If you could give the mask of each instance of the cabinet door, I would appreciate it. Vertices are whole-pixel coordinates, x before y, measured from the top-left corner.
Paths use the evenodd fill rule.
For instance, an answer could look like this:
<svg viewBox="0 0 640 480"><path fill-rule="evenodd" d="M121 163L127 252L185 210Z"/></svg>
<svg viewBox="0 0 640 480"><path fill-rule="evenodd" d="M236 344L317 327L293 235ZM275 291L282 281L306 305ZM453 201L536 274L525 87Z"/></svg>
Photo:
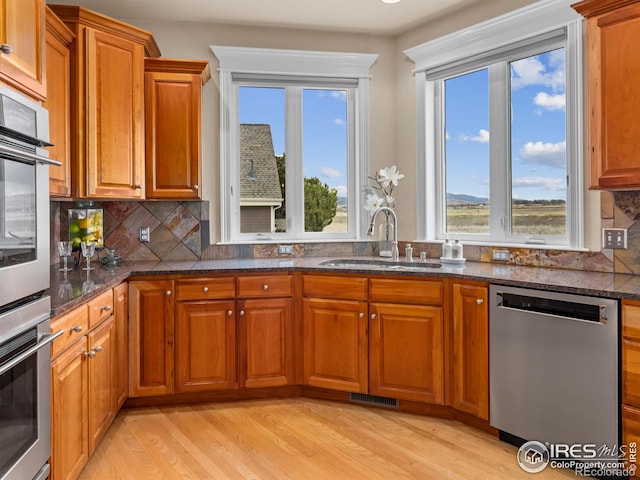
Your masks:
<svg viewBox="0 0 640 480"><path fill-rule="evenodd" d="M132 281L129 285L129 393L130 397L162 395L174 392L174 286L173 281L167 280L157 281Z"/></svg>
<svg viewBox="0 0 640 480"><path fill-rule="evenodd" d="M188 73L145 71L145 94L146 152L145 173L147 198L169 198L196 199L200 198L200 141L201 95L202 83L201 76ZM156 63L162 60L152 59Z"/></svg>
<svg viewBox="0 0 640 480"><path fill-rule="evenodd" d="M88 363L89 387L89 416L88 420L89 432L89 452L93 453L114 419L116 410L114 384L114 371L115 367L114 356L114 322L112 316L88 335L89 358Z"/></svg>
<svg viewBox="0 0 640 480"><path fill-rule="evenodd" d="M370 307L370 383L369 392L375 395L434 403L444 403L443 317L442 308L433 306L372 303Z"/></svg>
<svg viewBox="0 0 640 480"><path fill-rule="evenodd" d="M114 361L115 365L114 380L114 386L116 401L116 410L120 409L128 397L128 362L129 357L128 348L128 284L122 283L113 289L114 295L114 334L115 338L114 345Z"/></svg>
<svg viewBox="0 0 640 480"><path fill-rule="evenodd" d="M318 387L353 392L368 393L367 304L364 302L310 298L304 298L303 303L303 368L305 384Z"/></svg>
<svg viewBox="0 0 640 480"><path fill-rule="evenodd" d="M177 311L176 343L177 352L176 356L177 390L183 392L234 388L236 379L235 340L235 300L222 301L178 302Z"/></svg>
<svg viewBox="0 0 640 480"><path fill-rule="evenodd" d="M482 286L459 284L453 284L453 388L452 403L454 408L474 415L488 421L489 415L488 392L489 387L488 368L488 291L486 287Z"/></svg>
<svg viewBox="0 0 640 480"><path fill-rule="evenodd" d="M47 100L42 104L49 111L49 122L50 142L54 145L48 148L50 158L61 163L62 166L49 166L49 188L52 196L70 197L71 193L71 164L70 125L71 103L71 54L69 47L74 38L73 34L51 10L47 7L46 16L46 62Z"/></svg>
<svg viewBox="0 0 640 480"><path fill-rule="evenodd" d="M36 99L41 100L46 97L46 86L44 68L45 36L45 0L0 0L0 44L8 45L13 51L9 54L0 53L0 79Z"/></svg>
<svg viewBox="0 0 640 480"><path fill-rule="evenodd" d="M88 383L87 360L85 356L87 352L87 342L85 336L62 354L54 359L51 366L51 400L52 478L59 480L76 479L89 458L88 417Z"/></svg>
<svg viewBox="0 0 640 480"><path fill-rule="evenodd" d="M85 94L86 108L86 127L85 163L86 197L142 198L143 163L144 159L144 65L143 61L144 49L142 45L109 33L87 28L85 32L86 64L86 90Z"/></svg>
<svg viewBox="0 0 640 480"><path fill-rule="evenodd" d="M587 23L588 54L589 124L589 159L591 163L591 186L611 189L640 188L640 163L638 153L640 149L640 126L637 121L640 111L640 101L635 94L640 77L640 58L637 54L637 40L640 35L640 4L636 3L590 18ZM607 2L611 5L630 2ZM588 2L595 5L599 2Z"/></svg>
<svg viewBox="0 0 640 480"><path fill-rule="evenodd" d="M241 388L250 388L269 387L285 385L292 383L293 374L292 299L254 299L239 302L238 341L238 363Z"/></svg>

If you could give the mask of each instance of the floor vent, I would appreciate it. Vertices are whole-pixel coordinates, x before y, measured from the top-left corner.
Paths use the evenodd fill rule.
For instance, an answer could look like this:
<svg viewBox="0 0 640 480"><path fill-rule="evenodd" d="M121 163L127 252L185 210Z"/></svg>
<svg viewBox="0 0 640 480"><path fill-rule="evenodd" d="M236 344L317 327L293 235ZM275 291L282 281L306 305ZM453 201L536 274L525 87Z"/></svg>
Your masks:
<svg viewBox="0 0 640 480"><path fill-rule="evenodd" d="M399 409L399 400L394 398L390 398L366 394L356 393L350 393L349 398L350 402L383 407L395 409Z"/></svg>

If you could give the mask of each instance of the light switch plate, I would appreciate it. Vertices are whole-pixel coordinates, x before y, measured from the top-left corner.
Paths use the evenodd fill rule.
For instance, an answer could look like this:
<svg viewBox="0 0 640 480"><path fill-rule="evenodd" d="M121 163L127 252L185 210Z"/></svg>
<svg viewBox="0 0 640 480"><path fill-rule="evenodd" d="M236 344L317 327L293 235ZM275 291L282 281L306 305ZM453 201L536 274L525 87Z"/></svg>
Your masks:
<svg viewBox="0 0 640 480"><path fill-rule="evenodd" d="M603 238L602 240L603 248L618 249L627 249L627 230L620 228L603 228Z"/></svg>

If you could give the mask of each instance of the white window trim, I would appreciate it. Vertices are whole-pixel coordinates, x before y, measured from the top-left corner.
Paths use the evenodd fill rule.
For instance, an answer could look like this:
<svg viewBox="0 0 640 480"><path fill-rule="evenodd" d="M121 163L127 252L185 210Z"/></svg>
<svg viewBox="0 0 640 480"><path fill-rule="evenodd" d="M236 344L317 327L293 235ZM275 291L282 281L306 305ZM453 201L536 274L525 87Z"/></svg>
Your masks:
<svg viewBox="0 0 640 480"><path fill-rule="evenodd" d="M468 28L403 51L415 64L415 90L417 110L416 125L417 147L417 200L419 205L425 205L425 215L418 215L416 220L419 238L429 241L443 240L437 230L438 218L442 213L437 205L439 192L443 187L437 183L443 178L440 162L436 159L441 158L440 144L435 137L438 112L435 83L427 80L425 72L429 69L524 40L549 31L566 27L567 35L566 59L567 85L567 102L566 107L567 123L566 156L577 160L567 162L567 175L579 184L579 188L568 188L567 205L572 207L567 219L568 244L573 249L583 249L584 237L582 135L583 128L582 95L582 54L583 24L582 17L570 7L572 0L544 0ZM546 248L558 248L556 244ZM535 245L542 248L546 245Z"/></svg>
<svg viewBox="0 0 640 480"><path fill-rule="evenodd" d="M357 185L367 184L369 157L369 97L370 69L379 55L370 54L271 49L210 45L211 49L219 61L220 121L221 132L220 137L220 199L221 243L280 241L285 240L307 241L360 239L365 235L367 218L362 213L362 202ZM289 232L285 234L273 234L241 235L233 230L233 226L238 223L231 220L238 203L232 193L234 185L239 185L233 169L229 168L231 160L237 157L237 133L234 127L237 109L237 90L232 78L233 73L244 73L274 75L288 75L313 77L358 78L358 84L354 94L355 131L348 132L355 140L353 145L355 161L349 172L350 234L322 234L306 232ZM289 177L294 172L288 172L287 185L296 185L289 181ZM287 128L301 128L288 124Z"/></svg>

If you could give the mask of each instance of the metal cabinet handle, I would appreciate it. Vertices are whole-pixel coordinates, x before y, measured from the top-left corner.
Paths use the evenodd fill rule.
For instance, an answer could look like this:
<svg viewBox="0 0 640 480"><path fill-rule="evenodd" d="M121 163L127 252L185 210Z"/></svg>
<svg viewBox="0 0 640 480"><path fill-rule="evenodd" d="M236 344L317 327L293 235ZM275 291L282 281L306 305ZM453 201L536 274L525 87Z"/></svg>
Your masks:
<svg viewBox="0 0 640 480"><path fill-rule="evenodd" d="M243 310L242 310L239 312L240 316L244 316L245 315L245 311Z"/></svg>
<svg viewBox="0 0 640 480"><path fill-rule="evenodd" d="M133 189L139 190L137 189L142 189L142 186L138 184L133 186L135 188Z"/></svg>
<svg viewBox="0 0 640 480"><path fill-rule="evenodd" d="M193 190L197 191L198 189L199 191L199 187L197 184L193 186Z"/></svg>
<svg viewBox="0 0 640 480"><path fill-rule="evenodd" d="M103 349L101 345L98 345L94 347L93 350L97 353L101 352Z"/></svg>
<svg viewBox="0 0 640 480"><path fill-rule="evenodd" d="M264 284L263 286L263 290L266 291L269 289L269 285L268 284Z"/></svg>
<svg viewBox="0 0 640 480"><path fill-rule="evenodd" d="M228 310L227 313L228 316L232 316L233 315L233 311L232 310Z"/></svg>
<svg viewBox="0 0 640 480"><path fill-rule="evenodd" d="M107 312L111 311L111 307L112 308L110 305L106 305L102 307L101 306L101 311L105 311Z"/></svg>
<svg viewBox="0 0 640 480"><path fill-rule="evenodd" d="M9 55L13 52L13 48L9 45L7 44L4 44L0 45L0 50L3 54L8 55Z"/></svg>
<svg viewBox="0 0 640 480"><path fill-rule="evenodd" d="M377 315L375 314L371 314L370 318L373 320L375 320L377 317Z"/></svg>
<svg viewBox="0 0 640 480"><path fill-rule="evenodd" d="M359 314L359 318L364 318L365 314L362 312L360 313Z"/></svg>
<svg viewBox="0 0 640 480"><path fill-rule="evenodd" d="M476 302L478 305L482 305L484 302L484 300L482 299L477 299Z"/></svg>
<svg viewBox="0 0 640 480"><path fill-rule="evenodd" d="M85 357L90 358L94 358L96 355L96 353L93 349L89 351L84 353Z"/></svg>
<svg viewBox="0 0 640 480"><path fill-rule="evenodd" d="M168 290L165 292L167 296L170 296L172 293L172 291L170 290Z"/></svg>
<svg viewBox="0 0 640 480"><path fill-rule="evenodd" d="M83 331L83 327L80 325L78 325L71 328L70 327L70 331L74 332L79 333Z"/></svg>
<svg viewBox="0 0 640 480"><path fill-rule="evenodd" d="M205 286L204 288L203 286L203 291L204 293L208 293L209 289L209 288Z"/></svg>

